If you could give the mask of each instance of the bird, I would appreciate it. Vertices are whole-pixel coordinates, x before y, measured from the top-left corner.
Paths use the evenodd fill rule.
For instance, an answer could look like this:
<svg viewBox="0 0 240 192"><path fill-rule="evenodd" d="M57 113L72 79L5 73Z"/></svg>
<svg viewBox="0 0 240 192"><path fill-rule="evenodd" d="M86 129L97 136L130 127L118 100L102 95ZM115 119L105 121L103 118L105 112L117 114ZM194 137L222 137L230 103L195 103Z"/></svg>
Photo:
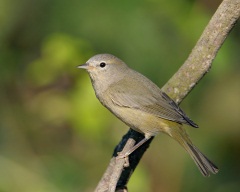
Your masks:
<svg viewBox="0 0 240 192"><path fill-rule="evenodd" d="M129 67L124 61L113 55L104 53L106 54L98 54L92 57L85 63L77 67L85 70L88 72L96 96L103 106L104 106L119 119L132 129L143 134L144 138L124 154L119 154L119 158L123 158L128 156L144 143L152 137L163 132L178 142L188 153L199 169L203 176L210 176L210 173L215 174L219 171L218 167L203 154L192 142L183 126L184 123L197 129L198 125L192 121L176 103L152 81L143 75Z"/></svg>

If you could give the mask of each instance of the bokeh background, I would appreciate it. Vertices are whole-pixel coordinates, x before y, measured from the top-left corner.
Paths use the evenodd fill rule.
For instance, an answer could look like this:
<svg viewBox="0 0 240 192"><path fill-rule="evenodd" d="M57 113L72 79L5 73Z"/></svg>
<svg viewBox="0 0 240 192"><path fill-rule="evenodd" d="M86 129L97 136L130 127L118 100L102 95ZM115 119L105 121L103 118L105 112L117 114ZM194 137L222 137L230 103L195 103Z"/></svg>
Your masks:
<svg viewBox="0 0 240 192"><path fill-rule="evenodd" d="M130 66L148 77L161 87L177 70L185 60L220 3L220 0L130 0L113 1L73 0L1 0L0 13L0 151L0 192L92 192L96 186L109 162L114 148L128 128L103 107L95 97L88 75L85 71L77 69L76 66L84 62L96 53L111 53L121 58ZM194 191L231 192L240 190L240 54L240 28L238 23L229 36L219 52L211 70L180 105L194 121L199 124L200 129L186 128L195 144L212 160L220 167L219 174L206 178L202 176L188 155L175 141L164 135L159 135L154 141L134 173L129 184L130 191L137 192L167 192Z"/></svg>

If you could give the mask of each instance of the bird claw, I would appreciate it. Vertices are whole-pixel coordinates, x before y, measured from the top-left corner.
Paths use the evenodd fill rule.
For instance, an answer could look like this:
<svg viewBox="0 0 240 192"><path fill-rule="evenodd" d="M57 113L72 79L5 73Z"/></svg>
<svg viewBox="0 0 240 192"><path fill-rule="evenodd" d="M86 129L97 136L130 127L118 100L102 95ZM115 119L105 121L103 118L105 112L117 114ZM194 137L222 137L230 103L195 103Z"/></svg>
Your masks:
<svg viewBox="0 0 240 192"><path fill-rule="evenodd" d="M125 161L123 165L125 167L129 167L130 163L129 162L128 154L126 153L124 154L121 152L116 153L119 155L116 157L116 160L122 159L126 160Z"/></svg>

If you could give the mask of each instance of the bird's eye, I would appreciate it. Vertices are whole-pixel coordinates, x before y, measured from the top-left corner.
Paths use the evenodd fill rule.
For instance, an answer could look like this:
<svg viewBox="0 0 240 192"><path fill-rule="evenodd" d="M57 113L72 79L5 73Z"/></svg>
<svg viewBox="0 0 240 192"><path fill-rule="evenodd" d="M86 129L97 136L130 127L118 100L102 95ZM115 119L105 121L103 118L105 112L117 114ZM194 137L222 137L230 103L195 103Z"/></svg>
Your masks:
<svg viewBox="0 0 240 192"><path fill-rule="evenodd" d="M101 69L102 67L103 69L106 65L106 63L102 62L100 64Z"/></svg>

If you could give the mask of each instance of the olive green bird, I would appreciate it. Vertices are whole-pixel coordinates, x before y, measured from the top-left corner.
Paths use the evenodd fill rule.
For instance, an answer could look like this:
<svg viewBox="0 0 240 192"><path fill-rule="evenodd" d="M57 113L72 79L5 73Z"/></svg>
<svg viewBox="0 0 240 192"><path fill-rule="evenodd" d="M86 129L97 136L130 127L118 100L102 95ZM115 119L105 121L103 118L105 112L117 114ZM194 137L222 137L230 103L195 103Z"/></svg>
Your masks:
<svg viewBox="0 0 240 192"><path fill-rule="evenodd" d="M120 59L110 54L100 54L92 57L83 65L77 66L80 68L86 69L90 76L91 80L96 96L102 104L127 125L133 129L145 135L145 138L137 144L125 154L120 156L121 158L127 156L153 136L157 135L160 132L165 133L177 141L189 154L196 164L203 175L208 177L211 173L215 174L218 172L218 168L204 155L200 152L198 148L194 146L182 125L183 123L197 128L199 126L186 116L186 115L172 99L150 80L141 74L131 69Z"/></svg>

